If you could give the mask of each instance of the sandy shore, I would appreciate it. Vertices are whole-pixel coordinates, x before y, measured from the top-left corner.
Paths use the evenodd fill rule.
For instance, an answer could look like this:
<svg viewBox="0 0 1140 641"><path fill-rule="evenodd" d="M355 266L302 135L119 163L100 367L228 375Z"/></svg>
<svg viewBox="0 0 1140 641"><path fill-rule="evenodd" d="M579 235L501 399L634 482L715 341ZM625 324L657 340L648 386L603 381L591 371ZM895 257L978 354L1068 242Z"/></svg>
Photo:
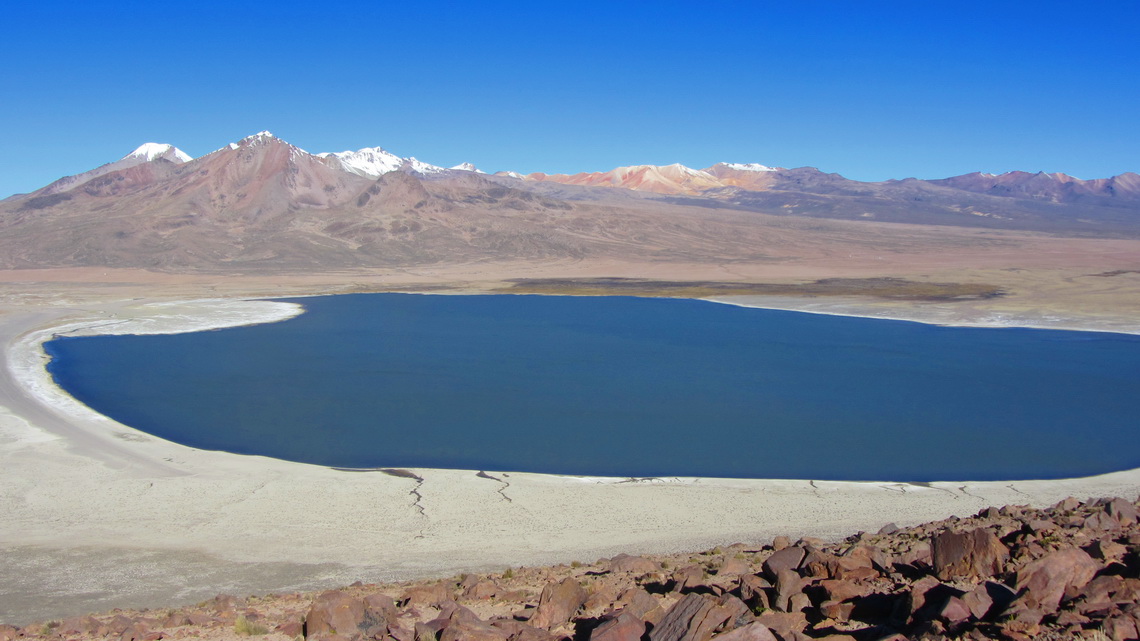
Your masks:
<svg viewBox="0 0 1140 641"><path fill-rule="evenodd" d="M833 538L895 522L907 525L1009 503L1047 505L1066 497L1135 496L1140 490L1140 469L1075 480L914 484L676 478L662 479L581 478L492 471L493 480L465 470L414 470L423 481L375 472L348 472L269 459L187 448L143 434L92 412L57 389L44 370L40 344L54 334L174 332L284 319L297 313L296 307L267 301L220 300L174 301L115 300L17 308L0 317L4 364L0 371L0 563L0 622L50 618L122 605L141 606L194 602L224 591L249 593L312 588L356 581L383 581L596 558L622 552L669 552L736 542L766 542L779 533ZM828 313L907 316L900 305L873 305L864 310L857 301L735 300L723 302ZM1095 326L1069 316L1055 326L1135 332L1127 317ZM927 307L928 321L967 325ZM990 324L1034 324L1031 320L1004 317Z"/></svg>

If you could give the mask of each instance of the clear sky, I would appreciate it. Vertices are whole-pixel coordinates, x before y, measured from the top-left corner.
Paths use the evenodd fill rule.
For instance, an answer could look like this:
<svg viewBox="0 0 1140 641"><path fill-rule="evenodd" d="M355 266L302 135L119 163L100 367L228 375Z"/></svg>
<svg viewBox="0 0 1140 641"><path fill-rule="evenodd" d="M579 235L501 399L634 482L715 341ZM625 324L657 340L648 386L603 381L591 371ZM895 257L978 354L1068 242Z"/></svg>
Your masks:
<svg viewBox="0 0 1140 641"><path fill-rule="evenodd" d="M263 129L314 153L375 146L445 167L469 160L484 170L568 172L605 170L619 165L681 163L701 169L722 160L792 167L808 165L861 180L942 177L976 171L1057 171L1092 179L1140 169L1140 1L1090 2L767 2L539 2L229 1L41 0L5 3L0 14L0 197L41 187L54 179L118 159L143 142L169 142L196 157Z"/></svg>

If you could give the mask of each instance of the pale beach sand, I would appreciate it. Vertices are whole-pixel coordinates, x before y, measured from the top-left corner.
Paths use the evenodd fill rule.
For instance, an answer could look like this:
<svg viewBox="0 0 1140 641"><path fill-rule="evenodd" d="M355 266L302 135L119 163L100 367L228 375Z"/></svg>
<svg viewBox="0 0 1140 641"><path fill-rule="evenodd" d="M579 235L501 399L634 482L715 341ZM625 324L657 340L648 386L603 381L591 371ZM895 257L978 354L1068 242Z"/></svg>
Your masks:
<svg viewBox="0 0 1140 641"><path fill-rule="evenodd" d="M97 414L60 391L45 372L41 343L55 334L175 332L285 319L299 312L294 304L224 299L173 302L119 299L14 308L0 317L4 364L0 371L0 516L0 622L36 620L119 606L156 606L199 601L220 592L255 593L448 575L464 571L500 571L508 566L589 560L622 552L648 553L703 549L732 542L766 543L779 534L834 538L892 523L908 525L1010 503L1044 506L1070 496L1082 498L1116 495L1134 499L1140 490L1140 469L1074 480L911 484L691 478L637 479L564 477L488 470L489 479L472 470L414 469L423 481L376 472L349 472L264 458L192 449L144 434ZM916 312L896 304L747 297L723 302L816 312L895 317L949 324L1032 325L1137 332L1137 323L1072 318L986 317L927 306Z"/></svg>

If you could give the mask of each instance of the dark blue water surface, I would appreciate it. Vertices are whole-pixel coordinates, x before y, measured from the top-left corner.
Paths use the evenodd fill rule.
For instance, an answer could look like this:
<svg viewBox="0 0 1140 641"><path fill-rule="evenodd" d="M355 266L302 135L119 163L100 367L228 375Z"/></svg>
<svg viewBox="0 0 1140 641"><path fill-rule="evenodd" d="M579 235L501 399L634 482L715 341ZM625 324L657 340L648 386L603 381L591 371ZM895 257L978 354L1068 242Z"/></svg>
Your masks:
<svg viewBox="0 0 1140 641"><path fill-rule="evenodd" d="M369 294L299 299L308 312L287 322L180 335L64 338L47 343L51 373L61 386L90 407L127 425L185 445L341 467L435 467L618 476L697 476L908 481L1061 478L1140 467L1140 337L1117 334L1019 329L948 328L912 323L742 308L699 301L616 297L474 296Z"/></svg>

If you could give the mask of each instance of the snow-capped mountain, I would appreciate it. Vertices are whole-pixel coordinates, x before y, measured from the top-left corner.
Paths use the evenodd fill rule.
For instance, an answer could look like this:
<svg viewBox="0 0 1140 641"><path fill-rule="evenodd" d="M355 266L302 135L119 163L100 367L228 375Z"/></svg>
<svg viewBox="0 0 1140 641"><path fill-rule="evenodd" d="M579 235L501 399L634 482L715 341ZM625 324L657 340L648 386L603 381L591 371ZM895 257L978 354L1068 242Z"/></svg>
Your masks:
<svg viewBox="0 0 1140 641"><path fill-rule="evenodd" d="M131 168L147 163L166 161L176 164L182 164L193 160L190 156L172 145L163 143L151 143L147 142L117 161L104 164L94 169L78 174L62 178L37 191L38 195L48 195L66 192L95 178L114 172Z"/></svg>
<svg viewBox="0 0 1140 641"><path fill-rule="evenodd" d="M451 170L466 171L483 174L487 173L478 169L473 163L465 162L458 165L454 166L450 168Z"/></svg>
<svg viewBox="0 0 1140 641"><path fill-rule="evenodd" d="M413 157L403 158L389 152L380 147L372 147L358 150L329 153L328 152L315 154L319 157L327 159L331 162L352 173L369 178L377 178L382 175L393 171L408 170L427 175L438 174L447 171L443 168L424 163Z"/></svg>
<svg viewBox="0 0 1140 641"><path fill-rule="evenodd" d="M138 159L145 162L149 162L162 158L177 163L185 163L194 159L184 152L170 144L156 143L147 142L142 145L121 160Z"/></svg>

